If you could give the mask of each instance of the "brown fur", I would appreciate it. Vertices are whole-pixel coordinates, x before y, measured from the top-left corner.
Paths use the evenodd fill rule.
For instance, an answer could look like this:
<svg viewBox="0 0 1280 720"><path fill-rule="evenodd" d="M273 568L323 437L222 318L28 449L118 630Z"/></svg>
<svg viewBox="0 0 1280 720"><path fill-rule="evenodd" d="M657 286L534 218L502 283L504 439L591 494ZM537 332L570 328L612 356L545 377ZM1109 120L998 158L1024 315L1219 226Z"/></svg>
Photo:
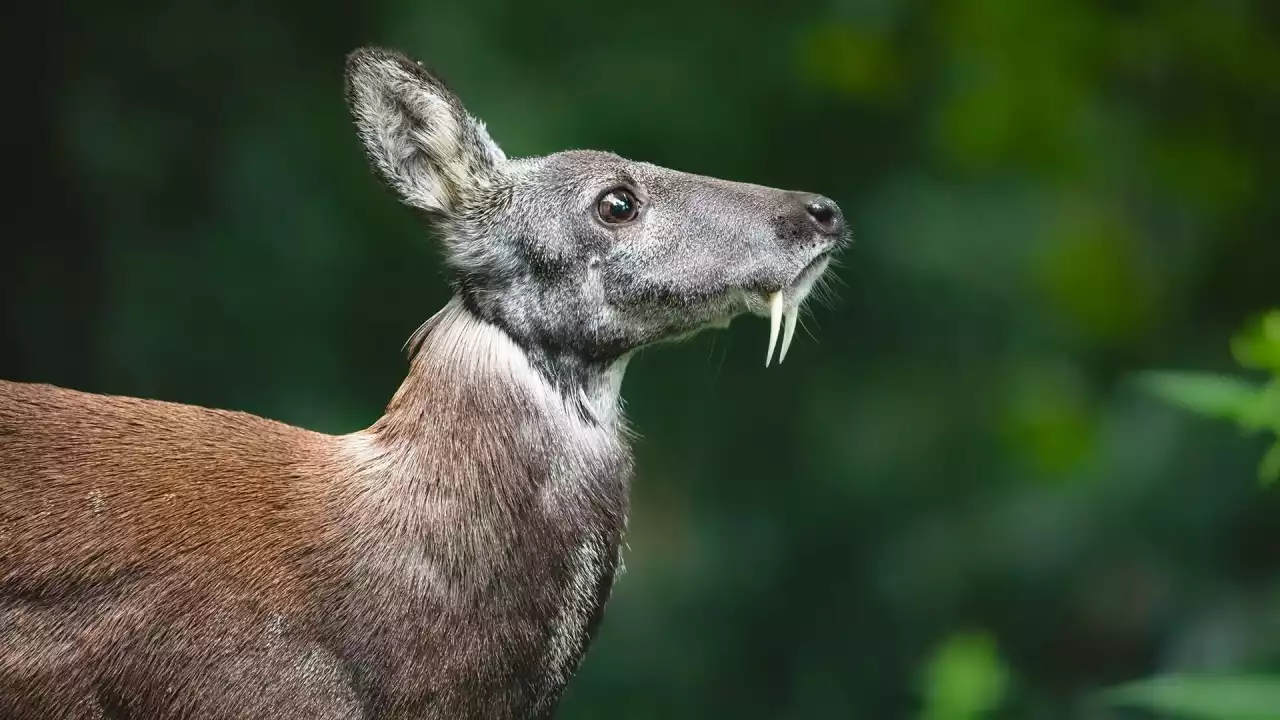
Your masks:
<svg viewBox="0 0 1280 720"><path fill-rule="evenodd" d="M317 485L337 475L334 439L249 415L149 400L96 395L48 386L0 382L0 634L0 706L14 715L52 717L72 699L95 699L98 671L157 642L148 636L196 632L172 650L156 647L166 660L198 670L204 646L216 648L220 639L204 634L199 617L224 613L261 614L268 608L294 612L308 603L299 560L313 552L320 522Z"/></svg>
<svg viewBox="0 0 1280 720"><path fill-rule="evenodd" d="M367 432L331 437L246 414L150 400L97 395L49 386L0 382L0 718L179 718L516 717L551 712L598 619L610 586L625 510L628 457L621 445L605 444L599 457L573 450L554 424L569 416L529 373L497 333L456 304L437 316L408 378L385 415ZM594 585L566 667L548 667L548 644L560 625L574 569L565 561L586 540L607 560ZM567 461L583 465L586 494L562 496L551 492Z"/></svg>

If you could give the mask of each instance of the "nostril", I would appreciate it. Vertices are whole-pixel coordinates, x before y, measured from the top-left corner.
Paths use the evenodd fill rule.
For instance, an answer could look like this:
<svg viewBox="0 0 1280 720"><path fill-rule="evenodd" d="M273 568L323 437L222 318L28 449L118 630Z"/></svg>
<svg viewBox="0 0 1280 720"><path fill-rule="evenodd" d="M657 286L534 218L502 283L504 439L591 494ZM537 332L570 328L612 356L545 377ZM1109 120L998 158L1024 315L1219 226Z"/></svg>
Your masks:
<svg viewBox="0 0 1280 720"><path fill-rule="evenodd" d="M810 215L819 225L826 226L830 225L835 213L830 206L824 203L815 201L808 204L807 209Z"/></svg>
<svg viewBox="0 0 1280 720"><path fill-rule="evenodd" d="M834 233L839 231L840 222L838 210L832 202L824 198L819 198L810 201L805 207L808 214L815 224L825 233Z"/></svg>

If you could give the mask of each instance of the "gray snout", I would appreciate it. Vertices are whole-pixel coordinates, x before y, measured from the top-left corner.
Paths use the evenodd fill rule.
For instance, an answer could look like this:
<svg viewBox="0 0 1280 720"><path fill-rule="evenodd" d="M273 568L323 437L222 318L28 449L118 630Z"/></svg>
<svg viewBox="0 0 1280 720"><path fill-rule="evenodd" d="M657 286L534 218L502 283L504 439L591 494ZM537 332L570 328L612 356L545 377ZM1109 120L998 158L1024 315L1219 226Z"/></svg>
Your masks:
<svg viewBox="0 0 1280 720"><path fill-rule="evenodd" d="M824 235L835 236L843 235L846 229L843 215L835 202L823 196L809 193L794 193L798 203L803 206L804 211L808 219L816 229Z"/></svg>
<svg viewBox="0 0 1280 720"><path fill-rule="evenodd" d="M830 248L842 245L846 238L847 229L843 213L834 201L824 196L812 193L795 191L783 191L775 195L778 203L773 225L777 238L786 249L797 249Z"/></svg>

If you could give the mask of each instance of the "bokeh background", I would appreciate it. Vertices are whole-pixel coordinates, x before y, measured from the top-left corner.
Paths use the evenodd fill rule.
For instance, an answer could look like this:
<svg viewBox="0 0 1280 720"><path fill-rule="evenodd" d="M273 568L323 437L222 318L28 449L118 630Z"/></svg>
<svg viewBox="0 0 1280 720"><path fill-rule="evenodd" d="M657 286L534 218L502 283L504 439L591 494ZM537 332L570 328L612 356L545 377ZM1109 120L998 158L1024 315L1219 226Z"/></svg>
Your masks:
<svg viewBox="0 0 1280 720"><path fill-rule="evenodd" d="M4 248L0 257L0 377L245 410L328 432L350 432L374 421L406 371L402 341L449 296L430 234L369 173L342 101L342 57L359 44L395 45L439 69L512 156L587 146L702 174L825 193L842 203L857 239L833 277L836 301L813 308L785 366L762 368L766 325L750 317L692 342L648 351L632 363L623 392L640 438L627 566L601 633L563 704L562 718L959 718L986 705L997 718L1131 718L1090 701L1095 690L1151 674L1280 668L1280 501L1253 481L1264 442L1165 405L1134 386L1133 373L1151 368L1232 369L1228 339L1248 318L1280 302L1280 5L1262 0L819 1L653 0L643 3L387 0L54 2L30 4L14 30L25 49L5 92L10 141Z"/></svg>

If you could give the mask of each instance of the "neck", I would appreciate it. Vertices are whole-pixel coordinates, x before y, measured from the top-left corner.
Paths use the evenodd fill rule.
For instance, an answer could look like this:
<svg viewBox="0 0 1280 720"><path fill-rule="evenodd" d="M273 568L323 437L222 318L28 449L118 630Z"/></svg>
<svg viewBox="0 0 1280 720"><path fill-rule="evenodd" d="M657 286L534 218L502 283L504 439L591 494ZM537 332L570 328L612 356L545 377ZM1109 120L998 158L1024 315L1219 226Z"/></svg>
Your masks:
<svg viewBox="0 0 1280 720"><path fill-rule="evenodd" d="M348 442L359 470L352 480L357 506L395 526L407 517L430 517L442 527L487 528L498 534L521 525L513 510L534 503L559 517L582 517L584 504L604 514L610 524L624 524L628 502L631 459L623 421L616 408L622 368L587 377L585 382L572 386L558 385L537 369L526 352L503 331L471 314L456 298L416 332L410 372L388 406L386 413L367 431L353 434ZM465 555L472 547L465 543L454 548Z"/></svg>
<svg viewBox="0 0 1280 720"><path fill-rule="evenodd" d="M611 433L621 431L620 390L629 355L607 364L552 353L542 348L524 348L498 326L479 317L457 296L413 334L410 340L411 368L375 429L398 429L455 415L460 407L474 404L482 408L536 410L545 419L579 423Z"/></svg>
<svg viewBox="0 0 1280 720"><path fill-rule="evenodd" d="M522 614L557 605L545 593L562 591L561 563L586 551L612 564L629 507L631 458L616 408L622 371L585 376L585 382L570 386L552 381L507 333L475 316L455 298L415 334L411 369L383 415L370 429L343 437L341 467L349 473L331 486L340 494L338 522L348 524L336 533L349 539L350 564L369 576L369 597L385 597L389 587L412 598L439 592L460 606L481 600L512 610L507 620L518 622ZM511 602L491 599L508 592Z"/></svg>

